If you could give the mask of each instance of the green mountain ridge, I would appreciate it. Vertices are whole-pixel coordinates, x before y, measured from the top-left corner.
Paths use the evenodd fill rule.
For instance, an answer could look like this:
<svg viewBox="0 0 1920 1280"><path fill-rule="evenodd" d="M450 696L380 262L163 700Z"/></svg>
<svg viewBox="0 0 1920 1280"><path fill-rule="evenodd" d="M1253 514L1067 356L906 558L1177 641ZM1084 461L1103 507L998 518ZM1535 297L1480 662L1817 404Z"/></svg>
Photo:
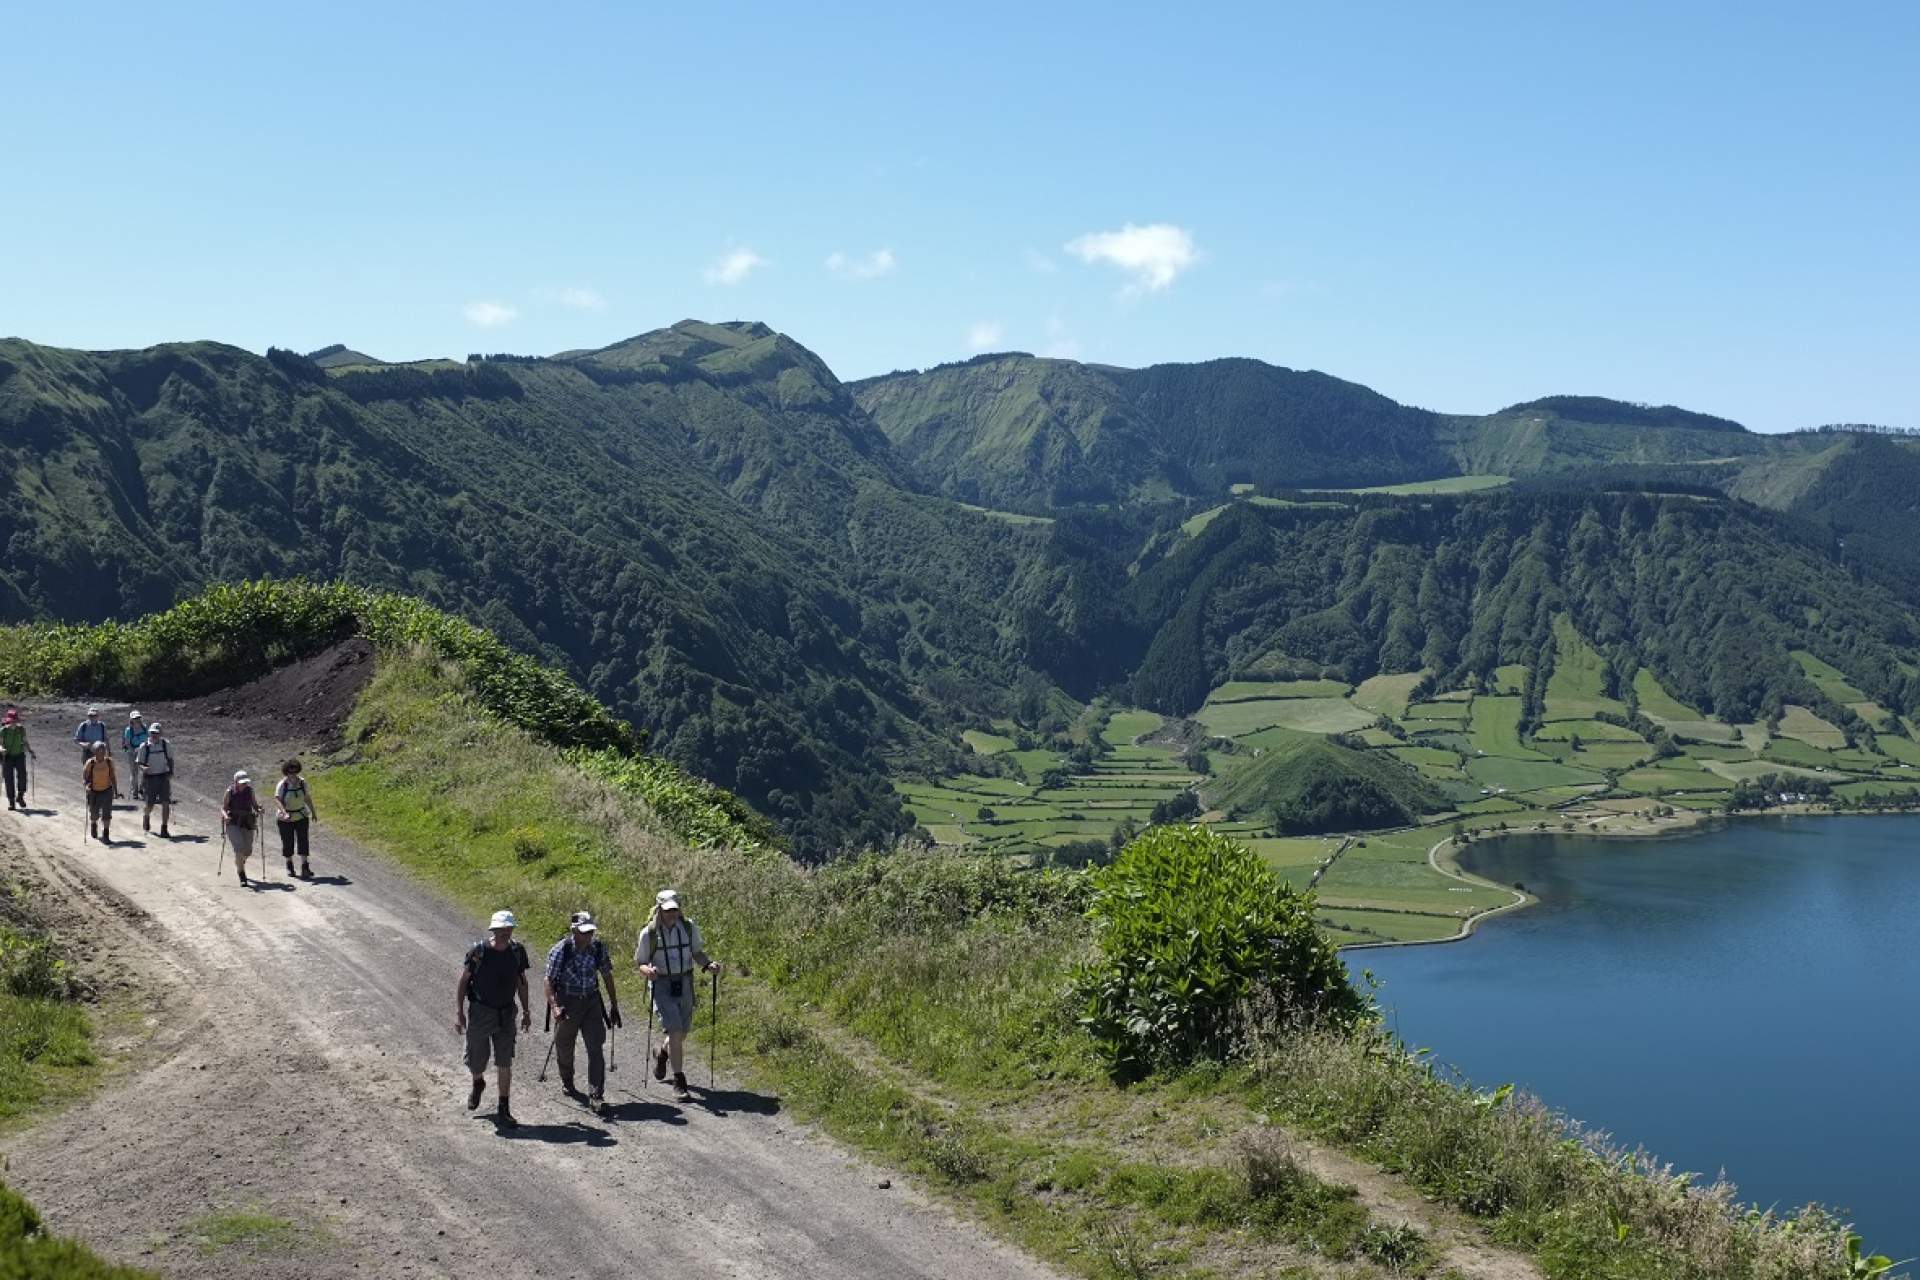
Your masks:
<svg viewBox="0 0 1920 1280"><path fill-rule="evenodd" d="M1556 396L1471 419L1408 408L1353 383L1237 359L1129 370L1011 354L843 385L813 351L760 323L687 321L590 351L329 367L288 351L254 354L207 341L94 354L0 340L0 620L136 617L217 582L298 576L405 592L478 623L572 675L677 763L742 796L775 821L802 857L888 843L912 825L889 779L944 775L969 754L958 730L1105 692L1169 713L1190 713L1216 684L1243 670L1416 671L1482 679L1498 664L1534 661L1564 612L1621 673L1644 665L1680 697L1732 720L1787 702L1816 705L1790 650L1814 653L1892 711L1916 711L1913 576L1899 572L1920 544L1920 517L1900 495L1912 444L1834 433L1765 438L1704 414ZM1377 482L1475 472L1533 478L1509 491L1455 497L1319 494L1288 508L1282 482Z"/></svg>

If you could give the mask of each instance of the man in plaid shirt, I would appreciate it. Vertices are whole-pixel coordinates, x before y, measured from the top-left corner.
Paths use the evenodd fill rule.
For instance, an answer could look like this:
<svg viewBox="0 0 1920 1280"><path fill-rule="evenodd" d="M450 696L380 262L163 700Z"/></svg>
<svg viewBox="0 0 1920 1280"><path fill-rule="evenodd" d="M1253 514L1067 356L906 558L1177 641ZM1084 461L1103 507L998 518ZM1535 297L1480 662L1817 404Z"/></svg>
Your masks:
<svg viewBox="0 0 1920 1280"><path fill-rule="evenodd" d="M554 1047L563 1087L568 1094L578 1097L574 1074L576 1036L584 1040L588 1059L589 1101L597 1108L604 1108L604 1070L603 1048L608 1024L621 1026L612 963L604 945L597 938L597 926L590 913L575 912L570 933L550 950L545 969L546 997L556 1014ZM601 1005L599 984L605 981L607 1004Z"/></svg>

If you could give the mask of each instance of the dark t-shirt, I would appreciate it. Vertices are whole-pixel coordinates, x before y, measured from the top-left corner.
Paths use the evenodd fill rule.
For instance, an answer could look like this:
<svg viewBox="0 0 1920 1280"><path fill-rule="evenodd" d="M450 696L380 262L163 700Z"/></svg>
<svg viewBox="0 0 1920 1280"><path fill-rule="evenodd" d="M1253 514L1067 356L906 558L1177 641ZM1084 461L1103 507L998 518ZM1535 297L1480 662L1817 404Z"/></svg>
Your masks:
<svg viewBox="0 0 1920 1280"><path fill-rule="evenodd" d="M470 975L468 992L469 1000L495 1008L511 1008L515 1003L519 976L530 967L527 953L521 942L513 941L506 950L497 950L484 942L476 946L467 954L466 965Z"/></svg>

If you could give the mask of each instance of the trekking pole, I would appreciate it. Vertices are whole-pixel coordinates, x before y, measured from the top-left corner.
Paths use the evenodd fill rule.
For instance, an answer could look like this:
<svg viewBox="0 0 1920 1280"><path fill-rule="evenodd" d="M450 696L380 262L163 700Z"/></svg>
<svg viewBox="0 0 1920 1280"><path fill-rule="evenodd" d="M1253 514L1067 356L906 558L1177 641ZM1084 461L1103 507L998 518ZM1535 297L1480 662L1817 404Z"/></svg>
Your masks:
<svg viewBox="0 0 1920 1280"><path fill-rule="evenodd" d="M224 856L227 843L227 821L223 818L220 831L219 846L216 865L216 879L218 879L224 864Z"/></svg>
<svg viewBox="0 0 1920 1280"><path fill-rule="evenodd" d="M709 1091L714 1088L715 1071L714 1067L717 1038L718 983L719 972L715 970L710 973L711 986L710 1003L709 1073Z"/></svg>
<svg viewBox="0 0 1920 1280"><path fill-rule="evenodd" d="M544 1083L548 1067L551 1062L554 1050L554 1041L551 1033L552 1027L552 1006L549 1002L546 1007L543 1022L543 1032L549 1035L549 1047L545 1060L537 1078L537 1082Z"/></svg>
<svg viewBox="0 0 1920 1280"><path fill-rule="evenodd" d="M647 998L648 1020L646 1038L646 1050L641 1078L643 1090L647 1087L647 1083L652 1071L653 1057L651 1049L651 1039L654 1015L652 992L652 981L648 980Z"/></svg>

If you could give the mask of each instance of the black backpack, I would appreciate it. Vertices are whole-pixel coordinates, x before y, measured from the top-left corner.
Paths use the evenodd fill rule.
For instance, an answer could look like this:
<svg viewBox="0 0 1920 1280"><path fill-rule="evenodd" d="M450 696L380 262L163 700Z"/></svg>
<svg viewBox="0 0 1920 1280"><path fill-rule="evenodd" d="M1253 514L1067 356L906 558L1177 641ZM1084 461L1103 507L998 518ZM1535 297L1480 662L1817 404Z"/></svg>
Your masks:
<svg viewBox="0 0 1920 1280"><path fill-rule="evenodd" d="M488 940L482 940L474 945L466 955L465 964L469 973L468 1000L480 1004L476 983L485 955L490 949ZM527 971L530 966L524 945L516 939L510 942L507 952L513 959L512 978L509 985L507 1004L488 1007L513 1008L513 988L520 974Z"/></svg>

